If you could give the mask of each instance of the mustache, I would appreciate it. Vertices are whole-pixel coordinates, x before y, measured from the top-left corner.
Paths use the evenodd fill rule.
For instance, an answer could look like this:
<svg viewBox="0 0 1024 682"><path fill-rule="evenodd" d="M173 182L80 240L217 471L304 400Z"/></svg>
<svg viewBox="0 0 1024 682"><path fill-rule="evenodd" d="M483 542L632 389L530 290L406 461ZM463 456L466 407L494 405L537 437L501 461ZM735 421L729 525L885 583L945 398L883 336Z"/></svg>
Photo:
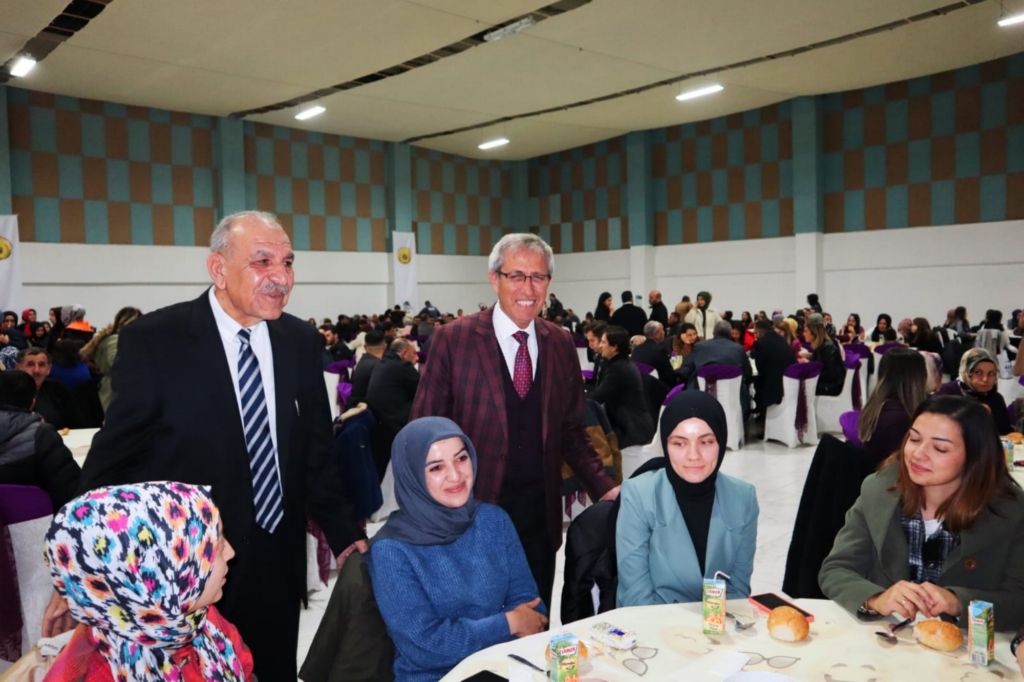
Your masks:
<svg viewBox="0 0 1024 682"><path fill-rule="evenodd" d="M257 293L262 294L275 294L283 296L286 296L290 293L291 287L287 285L279 284L269 282L263 284L257 289Z"/></svg>

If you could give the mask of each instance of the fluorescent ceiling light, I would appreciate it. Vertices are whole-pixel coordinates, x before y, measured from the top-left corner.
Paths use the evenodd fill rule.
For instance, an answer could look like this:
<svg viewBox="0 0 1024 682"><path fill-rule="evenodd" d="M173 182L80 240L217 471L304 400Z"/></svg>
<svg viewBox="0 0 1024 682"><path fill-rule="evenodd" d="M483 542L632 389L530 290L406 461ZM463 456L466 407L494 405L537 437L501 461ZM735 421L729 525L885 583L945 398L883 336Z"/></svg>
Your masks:
<svg viewBox="0 0 1024 682"><path fill-rule="evenodd" d="M306 120L323 113L326 111L325 107L317 105L305 110L295 115L296 120Z"/></svg>
<svg viewBox="0 0 1024 682"><path fill-rule="evenodd" d="M20 57L11 68L10 74L15 77L22 77L28 74L33 69L37 62L35 60L28 57Z"/></svg>
<svg viewBox="0 0 1024 682"><path fill-rule="evenodd" d="M677 101L684 101L704 96L722 91L725 88L719 84L714 84L712 85L684 92L676 96Z"/></svg>
<svg viewBox="0 0 1024 682"><path fill-rule="evenodd" d="M486 42L492 42L527 29L535 25L536 21L528 15L527 17L508 25L487 33L482 37Z"/></svg>
<svg viewBox="0 0 1024 682"><path fill-rule="evenodd" d="M1022 23L1024 23L1024 13L1020 13L1018 14L1009 16L1002 19L997 23L1001 27L1005 27Z"/></svg>
<svg viewBox="0 0 1024 682"><path fill-rule="evenodd" d="M509 140L506 138L496 138L498 139L491 140L478 145L478 148L482 150L487 150L508 144Z"/></svg>

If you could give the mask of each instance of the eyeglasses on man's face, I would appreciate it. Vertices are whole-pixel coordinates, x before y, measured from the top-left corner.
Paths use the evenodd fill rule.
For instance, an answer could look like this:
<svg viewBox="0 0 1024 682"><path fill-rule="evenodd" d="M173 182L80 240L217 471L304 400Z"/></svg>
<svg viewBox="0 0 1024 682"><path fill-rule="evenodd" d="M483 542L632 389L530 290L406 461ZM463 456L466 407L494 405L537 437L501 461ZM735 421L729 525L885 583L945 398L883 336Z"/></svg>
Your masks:
<svg viewBox="0 0 1024 682"><path fill-rule="evenodd" d="M501 271L497 271L499 275L504 277L513 284L519 286L524 284L529 280L534 284L541 286L545 285L551 281L551 275L547 274L534 274L528 275L518 271L508 273Z"/></svg>

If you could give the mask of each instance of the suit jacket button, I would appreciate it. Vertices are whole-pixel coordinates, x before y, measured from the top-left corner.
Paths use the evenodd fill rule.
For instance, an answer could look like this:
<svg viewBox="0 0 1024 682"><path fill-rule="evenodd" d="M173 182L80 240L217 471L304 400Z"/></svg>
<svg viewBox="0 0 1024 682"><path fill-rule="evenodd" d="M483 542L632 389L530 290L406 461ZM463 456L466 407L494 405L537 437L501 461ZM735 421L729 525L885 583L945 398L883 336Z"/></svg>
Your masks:
<svg viewBox="0 0 1024 682"><path fill-rule="evenodd" d="M973 559L967 559L964 563L965 569L969 571L974 571L977 567L977 562Z"/></svg>

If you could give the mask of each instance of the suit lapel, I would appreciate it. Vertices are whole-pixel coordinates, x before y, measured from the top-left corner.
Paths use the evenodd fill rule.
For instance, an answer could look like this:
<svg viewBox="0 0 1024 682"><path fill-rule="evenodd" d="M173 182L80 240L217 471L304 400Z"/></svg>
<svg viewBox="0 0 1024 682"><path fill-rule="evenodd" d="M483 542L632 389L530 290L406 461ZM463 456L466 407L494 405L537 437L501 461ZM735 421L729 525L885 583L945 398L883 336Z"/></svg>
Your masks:
<svg viewBox="0 0 1024 682"><path fill-rule="evenodd" d="M476 321L475 332L480 338L478 343L474 344L479 365L490 396L494 404L495 414L501 426L504 441L507 442L509 436L502 373L503 353L496 337L493 325L493 307L479 314Z"/></svg>
<svg viewBox="0 0 1024 682"><path fill-rule="evenodd" d="M963 561L976 555L985 547L995 542L1006 542L1006 528L1016 524L1020 516L1020 510L1018 505L1003 498L994 497L990 502L987 509L980 515L973 526L960 534L960 542L951 552L943 564L943 574L947 570L961 565Z"/></svg>
<svg viewBox="0 0 1024 682"><path fill-rule="evenodd" d="M875 545L876 556L880 558L880 569L893 583L907 579L909 560L909 552L900 521L898 496L890 492L878 505L874 506L866 516L866 522Z"/></svg>
<svg viewBox="0 0 1024 682"><path fill-rule="evenodd" d="M675 495L667 478L662 472L658 485L659 489L654 496L658 503L658 523L666 528L671 537L678 538L676 546L678 553L668 563L679 584L683 585L690 584L694 575L700 575L700 568L695 549L687 527L676 500Z"/></svg>
<svg viewBox="0 0 1024 682"><path fill-rule="evenodd" d="M232 447L247 453L237 398L228 362L237 362L237 357L228 360L209 300L207 291L194 302L190 325L190 332L196 343L196 352L189 362L204 380L206 389L200 393L206 401L211 418L210 422L225 425L230 428L217 432L226 434Z"/></svg>
<svg viewBox="0 0 1024 682"><path fill-rule="evenodd" d="M551 362L553 358L551 331L539 320L535 323L538 339L537 375L539 376L541 362ZM545 450L547 445L550 408L552 397L556 382L552 379L541 381L542 395L542 437Z"/></svg>
<svg viewBox="0 0 1024 682"><path fill-rule="evenodd" d="M285 478L290 433L297 411L297 377L296 357L291 341L282 328L280 321L275 320L267 322L273 356L274 366L277 446L279 466L283 490L286 483Z"/></svg>

